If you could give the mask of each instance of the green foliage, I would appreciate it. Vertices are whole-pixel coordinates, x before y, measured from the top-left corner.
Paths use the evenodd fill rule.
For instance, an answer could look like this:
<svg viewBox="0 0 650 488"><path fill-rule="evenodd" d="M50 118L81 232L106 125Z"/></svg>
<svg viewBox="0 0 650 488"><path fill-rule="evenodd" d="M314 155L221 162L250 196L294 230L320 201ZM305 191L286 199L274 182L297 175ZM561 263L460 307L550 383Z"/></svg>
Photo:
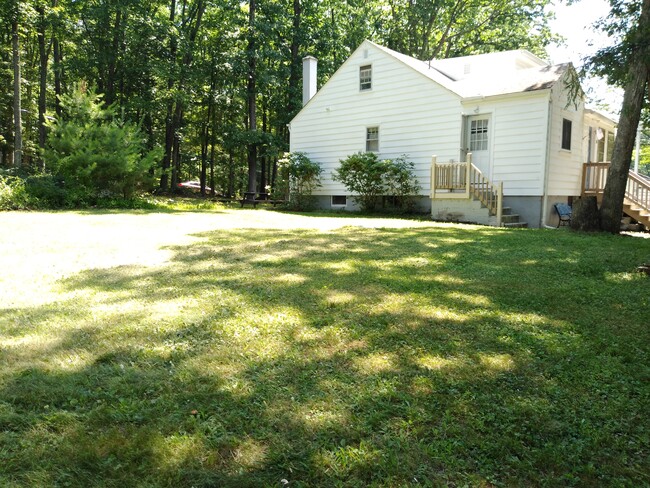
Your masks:
<svg viewBox="0 0 650 488"><path fill-rule="evenodd" d="M46 164L55 173L63 177L68 188L75 188L77 193L90 196L110 192L129 199L137 188L141 187L151 180L150 170L161 155L159 150L146 151L143 136L135 124L121 120L115 116L113 107L104 108L101 103L101 96L85 88L84 84L79 84L72 94L61 98L64 115L55 119L50 125L51 130L45 155ZM79 198L80 204L86 198Z"/></svg>
<svg viewBox="0 0 650 488"><path fill-rule="evenodd" d="M485 0L418 2L375 0L364 2L324 1L258 2L255 24L248 25L248 3L229 0L219 2L151 0L80 1L0 0L0 86L5 87L0 96L0 149L11 152L13 142L12 121L11 16L19 6L23 75L24 143L26 165L40 168L39 111L55 112L58 94L68 94L79 80L86 80L100 91L107 105L118 104L120 119L141 125L149 149L159 145L169 146L169 154L157 164L174 159L169 166L175 170L179 181L202 176L208 166L206 183L229 195L243 190L247 168L245 152L246 143L258 143L259 167L266 163L264 185L272 179L274 160L289 147L286 125L301 108L301 56L309 53L319 58L319 86L323 84L365 38L422 59L522 48L541 54L551 38L545 10L548 0L489 1ZM253 59L258 105L257 127L248 127L246 79ZM41 74L45 80L44 108L39 101ZM254 59L247 52L248 40L255 40ZM45 41L41 57L39 40Z"/></svg>
<svg viewBox="0 0 650 488"><path fill-rule="evenodd" d="M371 152L361 153L352 154L340 162L339 169L334 172L334 179L344 184L348 191L352 193L364 211L373 211L379 208L382 204L380 197L389 197L384 199L383 205L405 210L412 209L413 199L408 197L416 195L420 188L413 174L414 164L406 160L406 156L402 156L393 160L388 159L380 160L376 154Z"/></svg>
<svg viewBox="0 0 650 488"><path fill-rule="evenodd" d="M287 207L292 210L298 210L303 211L315 209L315 199L312 194L314 190L321 186L320 177L322 170L321 166L316 162L311 161L307 155L300 152L286 154L285 157L278 161L278 168L279 178L276 182L276 188L274 192L274 197L288 199Z"/></svg>
<svg viewBox="0 0 650 488"><path fill-rule="evenodd" d="M68 195L63 187L63 180L52 175L35 175L27 178L25 181L26 190L28 194L39 202L41 206L48 208L64 208L68 206L70 195Z"/></svg>
<svg viewBox="0 0 650 488"><path fill-rule="evenodd" d="M26 190L25 182L21 177L0 174L0 210L11 210L26 209L32 207L32 202Z"/></svg>
<svg viewBox="0 0 650 488"><path fill-rule="evenodd" d="M414 200L412 197L418 193L421 188L417 180L414 176L414 162L408 161L405 154L391 161L387 166L387 171L385 177L385 194L391 197L385 202L394 208L406 211L412 211L414 208Z"/></svg>

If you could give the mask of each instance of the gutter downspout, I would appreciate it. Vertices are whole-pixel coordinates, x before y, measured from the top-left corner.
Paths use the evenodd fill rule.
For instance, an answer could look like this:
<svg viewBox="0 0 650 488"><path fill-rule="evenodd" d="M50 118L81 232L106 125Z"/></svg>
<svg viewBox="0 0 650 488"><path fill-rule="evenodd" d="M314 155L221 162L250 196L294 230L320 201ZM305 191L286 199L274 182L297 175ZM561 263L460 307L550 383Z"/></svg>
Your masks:
<svg viewBox="0 0 650 488"><path fill-rule="evenodd" d="M551 88L549 92L549 106L546 138L547 142L545 162L544 181L542 206L540 218L540 227L543 228L555 229L555 227L546 225L546 219L548 203L548 183L550 168L551 133L553 109L552 97L553 93Z"/></svg>

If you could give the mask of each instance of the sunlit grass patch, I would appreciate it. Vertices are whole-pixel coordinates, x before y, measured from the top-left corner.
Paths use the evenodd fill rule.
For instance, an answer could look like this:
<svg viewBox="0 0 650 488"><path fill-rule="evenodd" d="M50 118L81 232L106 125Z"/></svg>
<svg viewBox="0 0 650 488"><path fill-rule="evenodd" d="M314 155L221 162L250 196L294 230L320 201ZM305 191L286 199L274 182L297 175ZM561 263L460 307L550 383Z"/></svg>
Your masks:
<svg viewBox="0 0 650 488"><path fill-rule="evenodd" d="M353 362L360 373L369 375L378 374L385 372L395 371L400 366L396 356L394 354L376 353L358 357Z"/></svg>
<svg viewBox="0 0 650 488"><path fill-rule="evenodd" d="M437 371L443 370L447 368L452 367L459 362L454 358L449 358L428 354L418 358L417 357L416 364L423 368L430 370Z"/></svg>
<svg viewBox="0 0 650 488"><path fill-rule="evenodd" d="M479 354L480 364L490 371L495 372L509 371L515 369L515 362L510 354Z"/></svg>

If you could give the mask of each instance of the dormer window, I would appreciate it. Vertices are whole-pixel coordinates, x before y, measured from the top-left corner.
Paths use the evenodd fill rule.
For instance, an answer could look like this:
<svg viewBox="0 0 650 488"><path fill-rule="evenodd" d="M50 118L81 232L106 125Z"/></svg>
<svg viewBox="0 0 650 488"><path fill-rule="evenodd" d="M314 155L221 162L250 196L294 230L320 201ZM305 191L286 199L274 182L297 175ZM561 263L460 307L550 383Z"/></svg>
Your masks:
<svg viewBox="0 0 650 488"><path fill-rule="evenodd" d="M359 76L360 84L360 91L371 90L372 86L372 66L370 65L360 66Z"/></svg>

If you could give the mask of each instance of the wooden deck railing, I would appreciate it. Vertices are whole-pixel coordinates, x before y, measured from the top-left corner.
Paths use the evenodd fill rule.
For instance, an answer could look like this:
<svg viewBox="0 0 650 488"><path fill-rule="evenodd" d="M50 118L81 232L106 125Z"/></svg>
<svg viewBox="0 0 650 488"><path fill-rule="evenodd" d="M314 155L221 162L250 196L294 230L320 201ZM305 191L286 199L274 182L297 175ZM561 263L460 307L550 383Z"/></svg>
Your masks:
<svg viewBox="0 0 650 488"><path fill-rule="evenodd" d="M487 207L491 215L496 215L499 227L501 224L503 203L503 183L493 184L471 161L471 153L468 153L466 162L460 162L438 163L436 155L432 157L431 172L431 199L448 198L468 199L474 197Z"/></svg>
<svg viewBox="0 0 650 488"><path fill-rule="evenodd" d="M586 163L583 165L582 186L582 196L590 195L595 196L600 200L604 190L607 178L610 163ZM650 211L650 180L630 170L628 177L625 196L628 200L646 211Z"/></svg>

